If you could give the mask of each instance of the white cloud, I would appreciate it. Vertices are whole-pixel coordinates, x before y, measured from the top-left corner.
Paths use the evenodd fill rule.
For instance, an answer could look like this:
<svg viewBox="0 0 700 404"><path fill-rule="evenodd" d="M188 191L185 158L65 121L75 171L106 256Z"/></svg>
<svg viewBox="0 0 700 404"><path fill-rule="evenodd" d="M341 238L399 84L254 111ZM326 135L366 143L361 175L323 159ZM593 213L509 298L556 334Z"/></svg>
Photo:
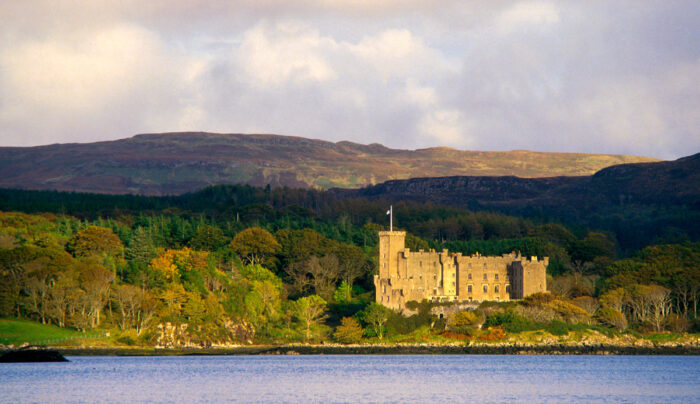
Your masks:
<svg viewBox="0 0 700 404"><path fill-rule="evenodd" d="M426 0L284 2L280 0L221 2L205 0L101 3L42 0L0 3L0 15L6 16L0 29L0 145L27 145L122 138L139 132L185 130L280 133L334 140L383 143L391 147L416 148L445 145L482 150L523 149L641 154L669 158L691 153L700 148L700 49L699 2L684 0L672 4L647 0L608 2L550 1L445 1L438 6Z"/></svg>
<svg viewBox="0 0 700 404"><path fill-rule="evenodd" d="M288 22L275 24L272 28L267 24L261 24L243 34L242 44L237 55L243 69L250 79L261 86L278 86L287 82L301 83L307 81L324 82L336 78L336 73L326 60L326 53L337 45L332 39L321 37L317 31L297 22Z"/></svg>
<svg viewBox="0 0 700 404"><path fill-rule="evenodd" d="M522 28L541 28L549 25L558 23L560 19L559 11L553 3L541 1L529 1L525 2L518 2L509 7L498 16L496 23L499 29L503 32L510 32Z"/></svg>

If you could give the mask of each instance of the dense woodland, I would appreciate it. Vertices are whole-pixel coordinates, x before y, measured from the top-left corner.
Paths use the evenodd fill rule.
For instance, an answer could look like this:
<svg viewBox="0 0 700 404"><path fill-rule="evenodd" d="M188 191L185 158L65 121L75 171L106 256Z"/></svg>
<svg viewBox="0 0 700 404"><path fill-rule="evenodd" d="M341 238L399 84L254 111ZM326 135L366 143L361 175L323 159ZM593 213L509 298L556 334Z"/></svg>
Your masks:
<svg viewBox="0 0 700 404"><path fill-rule="evenodd" d="M0 316L25 318L80 330L109 330L121 344L208 345L219 343L279 343L301 341L421 340L437 334L444 337L498 339L507 334L543 329L556 336L582 327L608 333L630 333L698 331L697 302L700 292L700 243L689 233L670 223L659 222L647 229L649 242L640 248L620 243L615 229L591 225L592 221L568 222L536 215L515 217L492 211L477 211L412 202L394 204L395 224L410 232L406 242L411 249L444 248L461 253L501 254L519 250L524 255L550 256L548 294L537 295L516 303L485 302L478 310L461 312L442 320L430 314L430 303L415 302L413 316L402 316L374 303L372 279L376 266L378 231L386 227L386 202L354 198L341 199L320 191L221 186L178 197L148 197L0 190ZM615 224L622 229L628 228L622 214Z"/></svg>

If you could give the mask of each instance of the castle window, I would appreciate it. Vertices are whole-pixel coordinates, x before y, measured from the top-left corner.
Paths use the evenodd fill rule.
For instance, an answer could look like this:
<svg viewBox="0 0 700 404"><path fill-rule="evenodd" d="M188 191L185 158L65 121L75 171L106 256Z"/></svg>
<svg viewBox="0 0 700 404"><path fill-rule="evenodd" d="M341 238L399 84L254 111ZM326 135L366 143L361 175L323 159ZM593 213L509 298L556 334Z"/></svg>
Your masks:
<svg viewBox="0 0 700 404"><path fill-rule="evenodd" d="M468 280L472 280L472 274L470 273L468 273Z"/></svg>
<svg viewBox="0 0 700 404"><path fill-rule="evenodd" d="M419 261L419 267L422 267L422 261Z"/></svg>
<svg viewBox="0 0 700 404"><path fill-rule="evenodd" d="M456 283L454 282L452 282L452 286L456 286Z"/></svg>
<svg viewBox="0 0 700 404"><path fill-rule="evenodd" d="M485 269L487 267L487 263L485 261L483 266L484 266Z"/></svg>
<svg viewBox="0 0 700 404"><path fill-rule="evenodd" d="M472 285L468 285L467 287L467 291L468 293L472 293Z"/></svg>
<svg viewBox="0 0 700 404"><path fill-rule="evenodd" d="M494 290L494 292L498 294L499 292L499 285L495 285Z"/></svg>
<svg viewBox="0 0 700 404"><path fill-rule="evenodd" d="M487 281L485 280L487 280L487 275L485 272L483 275L483 280Z"/></svg>
<svg viewBox="0 0 700 404"><path fill-rule="evenodd" d="M468 263L468 268L472 268L472 263Z"/></svg>
<svg viewBox="0 0 700 404"><path fill-rule="evenodd" d="M496 274L495 273L494 278L497 282L499 280L499 276L500 275Z"/></svg>
<svg viewBox="0 0 700 404"><path fill-rule="evenodd" d="M386 291L386 285L383 285L383 292L385 295Z"/></svg>
<svg viewBox="0 0 700 404"><path fill-rule="evenodd" d="M483 285L483 293L488 293L488 287L487 285Z"/></svg>

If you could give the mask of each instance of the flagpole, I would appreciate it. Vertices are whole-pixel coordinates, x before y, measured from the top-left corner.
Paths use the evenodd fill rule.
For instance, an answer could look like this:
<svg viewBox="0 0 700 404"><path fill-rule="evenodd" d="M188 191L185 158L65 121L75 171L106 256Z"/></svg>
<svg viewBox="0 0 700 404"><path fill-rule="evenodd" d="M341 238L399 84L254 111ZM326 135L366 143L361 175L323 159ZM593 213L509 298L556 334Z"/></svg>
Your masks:
<svg viewBox="0 0 700 404"><path fill-rule="evenodd" d="M390 205L390 232L393 232L393 205Z"/></svg>

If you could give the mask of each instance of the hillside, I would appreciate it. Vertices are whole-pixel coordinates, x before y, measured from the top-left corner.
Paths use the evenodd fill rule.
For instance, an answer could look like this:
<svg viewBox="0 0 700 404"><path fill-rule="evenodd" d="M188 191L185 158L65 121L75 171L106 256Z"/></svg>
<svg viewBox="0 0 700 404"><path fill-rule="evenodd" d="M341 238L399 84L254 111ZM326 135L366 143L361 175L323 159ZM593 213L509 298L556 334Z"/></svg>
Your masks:
<svg viewBox="0 0 700 404"><path fill-rule="evenodd" d="M513 176L459 176L394 180L357 190L334 190L338 195L345 196L425 201L462 207L468 203L494 206L563 209L583 208L596 206L636 204L686 205L700 210L700 153L693 155L672 161L615 165L601 170L591 176L535 178L521 178Z"/></svg>
<svg viewBox="0 0 700 404"><path fill-rule="evenodd" d="M422 177L467 176L515 176L527 178L590 175L603 168L617 164L656 161L652 158L622 155L604 155L577 153L549 153L525 151L492 152L462 151L443 147L414 150L391 149L378 144L363 145L349 142L331 142L288 136L198 133L139 134L128 139L82 144L58 144L34 147L0 147L0 187L12 188L110 193L132 193L148 195L180 194L216 184L239 184L283 186L302 188L357 188L390 180Z"/></svg>

